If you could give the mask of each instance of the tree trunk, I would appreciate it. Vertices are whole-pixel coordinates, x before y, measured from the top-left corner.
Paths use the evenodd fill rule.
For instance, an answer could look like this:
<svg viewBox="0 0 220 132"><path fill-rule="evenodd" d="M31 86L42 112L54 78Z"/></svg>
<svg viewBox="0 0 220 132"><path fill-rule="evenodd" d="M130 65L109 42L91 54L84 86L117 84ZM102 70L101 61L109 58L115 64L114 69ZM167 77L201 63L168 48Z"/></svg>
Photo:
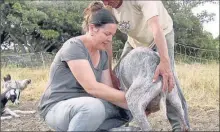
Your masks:
<svg viewBox="0 0 220 132"><path fill-rule="evenodd" d="M19 38L17 39L16 37L15 38L13 34L10 34L11 37L14 41L17 42L18 45L19 45L19 48L21 49L22 53L27 53L24 46L22 43L24 43L24 41L22 39L19 39ZM21 42L23 42L21 43ZM19 40L18 39L19 39Z"/></svg>

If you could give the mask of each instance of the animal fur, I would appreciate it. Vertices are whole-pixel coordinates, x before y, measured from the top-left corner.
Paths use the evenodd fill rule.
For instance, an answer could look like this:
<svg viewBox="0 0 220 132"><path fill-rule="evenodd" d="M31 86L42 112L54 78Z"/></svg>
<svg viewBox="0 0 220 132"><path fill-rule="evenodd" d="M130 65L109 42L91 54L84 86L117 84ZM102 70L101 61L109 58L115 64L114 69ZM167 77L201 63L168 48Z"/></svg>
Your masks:
<svg viewBox="0 0 220 132"><path fill-rule="evenodd" d="M17 113L29 114L34 113L36 112L34 111L27 111L15 110L13 111L11 110L7 107L6 106L9 100L10 101L18 106L19 102L19 99L21 91L23 91L27 86L27 85L31 83L31 80L29 79L22 80L20 81L12 80L10 75L6 75L8 76L4 77L4 82L2 86L5 91L5 92L2 93L0 98L1 100L1 120L10 119L13 117L20 117ZM9 116L4 116L2 115L6 115L9 114Z"/></svg>
<svg viewBox="0 0 220 132"><path fill-rule="evenodd" d="M155 71L158 64L160 60L158 54L149 48L140 47L134 49L127 54L121 61L119 65L115 68L116 75L120 81L120 89L126 92L126 98L128 105L129 109L133 115L134 119L138 124L142 131L151 131L152 129L146 115L145 111L148 111L152 113L160 110L161 103L165 107L162 109L166 112L165 104L167 99L176 109L174 109L178 112L178 116L182 126L182 130L189 130L184 117L184 112L182 106L181 101L178 95L178 93L176 85L170 93L162 91L162 80L161 76L155 83L152 82Z"/></svg>

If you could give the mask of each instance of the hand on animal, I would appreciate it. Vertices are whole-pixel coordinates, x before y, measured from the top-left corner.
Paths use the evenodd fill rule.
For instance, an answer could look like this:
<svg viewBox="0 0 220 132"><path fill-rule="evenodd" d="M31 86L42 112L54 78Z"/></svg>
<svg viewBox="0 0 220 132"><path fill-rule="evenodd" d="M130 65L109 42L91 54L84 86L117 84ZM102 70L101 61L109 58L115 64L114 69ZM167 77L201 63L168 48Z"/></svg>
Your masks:
<svg viewBox="0 0 220 132"><path fill-rule="evenodd" d="M157 67L153 78L153 82L156 82L160 74L162 76L163 80L163 85L162 90L165 92L167 89L168 87L168 92L171 92L174 87L175 83L174 85L174 79L173 74L171 70L170 64L166 62L160 61L159 65Z"/></svg>
<svg viewBox="0 0 220 132"><path fill-rule="evenodd" d="M162 109L166 116L166 102L168 101L172 105L176 112L178 118L179 118L181 125L181 130L188 130L189 128L185 118L185 114L182 105L182 103L179 96L177 87L174 87L173 74L170 67L169 62L161 62L158 54L152 50L148 48L138 47L129 52L121 61L119 66L116 68L117 74L116 74L120 81L120 89L126 92L126 98L129 110L130 110L133 117L142 131L151 131L152 129L147 117L152 113L156 112ZM166 92L168 85L170 93ZM151 81L154 79L154 82Z"/></svg>

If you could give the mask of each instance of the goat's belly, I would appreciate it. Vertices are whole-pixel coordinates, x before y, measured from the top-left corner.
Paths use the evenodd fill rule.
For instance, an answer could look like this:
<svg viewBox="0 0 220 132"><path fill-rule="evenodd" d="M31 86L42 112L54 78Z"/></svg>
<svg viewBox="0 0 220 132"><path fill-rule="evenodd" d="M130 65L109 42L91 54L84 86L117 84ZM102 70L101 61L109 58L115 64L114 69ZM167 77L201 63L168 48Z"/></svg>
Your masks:
<svg viewBox="0 0 220 132"><path fill-rule="evenodd" d="M157 96L152 100L151 101L148 105L146 109L146 111L150 112L151 113L152 113L156 112L160 110L160 106L161 94L160 94Z"/></svg>

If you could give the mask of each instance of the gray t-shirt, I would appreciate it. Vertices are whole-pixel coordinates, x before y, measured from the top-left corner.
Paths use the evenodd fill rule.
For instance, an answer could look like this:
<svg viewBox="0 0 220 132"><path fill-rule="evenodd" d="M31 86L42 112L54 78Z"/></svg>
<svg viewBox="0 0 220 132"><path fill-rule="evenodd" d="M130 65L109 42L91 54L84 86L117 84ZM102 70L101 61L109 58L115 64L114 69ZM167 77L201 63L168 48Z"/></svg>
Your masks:
<svg viewBox="0 0 220 132"><path fill-rule="evenodd" d="M108 59L107 52L105 51L100 51L100 61L96 69L94 67L87 49L81 40L77 38L72 38L68 40L67 40L62 47L58 52L55 57L51 65L50 69L49 82L47 87L41 98L38 108L40 116L44 118L46 118L45 117L47 113L56 103L60 101L78 97L87 96L92 96L86 92L78 82L73 75L66 62L70 60L84 59L88 60L93 71L97 81L100 82L101 78L102 71L108 69Z"/></svg>

